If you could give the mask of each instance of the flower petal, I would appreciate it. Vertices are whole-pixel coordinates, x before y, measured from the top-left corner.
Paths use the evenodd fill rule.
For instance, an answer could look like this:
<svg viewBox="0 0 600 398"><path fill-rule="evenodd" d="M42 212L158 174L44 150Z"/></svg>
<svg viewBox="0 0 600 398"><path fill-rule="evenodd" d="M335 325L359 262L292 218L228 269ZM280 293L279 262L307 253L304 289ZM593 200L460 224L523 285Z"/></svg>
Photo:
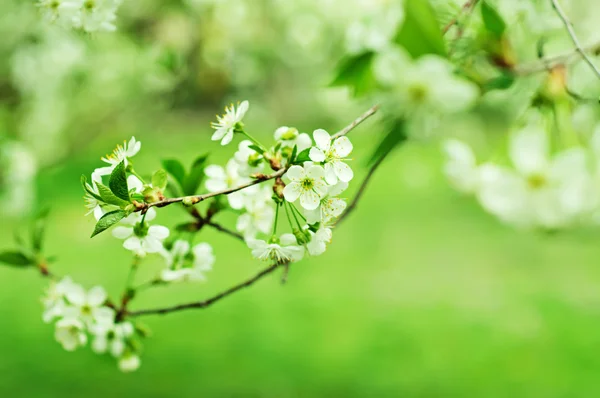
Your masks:
<svg viewBox="0 0 600 398"><path fill-rule="evenodd" d="M300 196L300 202L301 206L307 210L312 210L316 209L319 205L320 203L320 199L319 195L315 192L311 190L312 191L304 191Z"/></svg>
<svg viewBox="0 0 600 398"><path fill-rule="evenodd" d="M511 138L509 151L510 157L516 168L522 175L529 175L543 172L547 166L549 149L548 138L546 132L539 126L528 126L514 134Z"/></svg>
<svg viewBox="0 0 600 398"><path fill-rule="evenodd" d="M148 231L148 235L160 240L164 240L165 239L169 236L170 232L170 231L167 227L158 225L154 225L149 227Z"/></svg>
<svg viewBox="0 0 600 398"><path fill-rule="evenodd" d="M338 183L338 178L332 163L326 163L324 167L325 175L325 179L326 181L329 185L333 185Z"/></svg>
<svg viewBox="0 0 600 398"><path fill-rule="evenodd" d="M92 288L91 288L87 295L87 303L93 306L99 306L104 303L107 297L107 296L106 292L104 288L100 286L96 286Z"/></svg>
<svg viewBox="0 0 600 398"><path fill-rule="evenodd" d="M326 152L330 149L331 143L331 138L328 132L322 129L318 129L313 132L313 137L315 141L318 148Z"/></svg>
<svg viewBox="0 0 600 398"><path fill-rule="evenodd" d="M347 137L343 136L336 139L333 143L332 147L334 156L336 157L343 158L349 155L353 151L353 147L350 141Z"/></svg>
<svg viewBox="0 0 600 398"><path fill-rule="evenodd" d="M286 186L283 191L284 198L289 202L293 202L296 201L302 192L303 191L300 183L296 181L293 181L287 185Z"/></svg>
<svg viewBox="0 0 600 398"><path fill-rule="evenodd" d="M352 169L345 163L341 161L337 161L333 163L333 168L337 177L342 181L344 182L348 182L352 179L354 175Z"/></svg>
<svg viewBox="0 0 600 398"><path fill-rule="evenodd" d="M118 226L114 228L113 227L112 234L113 236L119 239L124 239L128 238L133 235L134 230L133 227Z"/></svg>
<svg viewBox="0 0 600 398"><path fill-rule="evenodd" d="M326 156L322 150L316 147L312 147L309 152L309 157L312 161L320 163L321 162L325 161Z"/></svg>
<svg viewBox="0 0 600 398"><path fill-rule="evenodd" d="M305 173L303 167L296 165L295 165L289 168L285 175L291 180L298 180L304 177Z"/></svg>
<svg viewBox="0 0 600 398"><path fill-rule="evenodd" d="M232 141L234 133L233 129L228 129L226 133L221 141L221 145L224 146L228 144Z"/></svg>

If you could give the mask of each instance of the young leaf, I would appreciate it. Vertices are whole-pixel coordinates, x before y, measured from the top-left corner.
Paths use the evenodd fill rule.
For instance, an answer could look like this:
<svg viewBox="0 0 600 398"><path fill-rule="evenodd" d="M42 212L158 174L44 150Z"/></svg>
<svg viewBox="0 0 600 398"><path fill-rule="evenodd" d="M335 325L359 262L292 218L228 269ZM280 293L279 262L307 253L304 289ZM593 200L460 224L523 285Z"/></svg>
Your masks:
<svg viewBox="0 0 600 398"><path fill-rule="evenodd" d="M130 202L129 193L127 182L127 178L125 168L125 161L123 161L117 165L111 174L110 178L109 183L110 190L114 193L115 196L127 202Z"/></svg>
<svg viewBox="0 0 600 398"><path fill-rule="evenodd" d="M159 191L164 191L166 188L168 179L166 170L160 169L153 174L152 179L152 186L161 190Z"/></svg>
<svg viewBox="0 0 600 398"><path fill-rule="evenodd" d="M295 159L293 163L296 164L301 164L307 161L309 161L311 160L309 156L310 148L307 148L299 153Z"/></svg>
<svg viewBox="0 0 600 398"><path fill-rule="evenodd" d="M484 25L487 31L491 33L493 37L497 39L501 39L506 29L506 24L502 16L498 13L496 9L489 5L487 1L483 1L481 5L481 14Z"/></svg>
<svg viewBox="0 0 600 398"><path fill-rule="evenodd" d="M123 210L116 210L105 214L99 219L91 236L92 238L102 232L109 228L113 225L119 222L119 221L127 216L127 212Z"/></svg>
<svg viewBox="0 0 600 398"><path fill-rule="evenodd" d="M184 182L186 175L185 169L182 163L177 160L173 159L164 159L162 163L163 168L170 174L181 187L183 187Z"/></svg>
<svg viewBox="0 0 600 398"><path fill-rule="evenodd" d="M100 193L100 198L103 202L121 207L124 207L130 204L129 202L121 199L114 194L109 188L102 184L97 183L98 192Z"/></svg>
<svg viewBox="0 0 600 398"><path fill-rule="evenodd" d="M260 147L256 145L253 144L248 146L248 148L249 148L260 154L263 154L265 151Z"/></svg>
<svg viewBox="0 0 600 398"><path fill-rule="evenodd" d="M93 197L97 200L102 200L102 198L96 193L90 189L90 185L88 184L86 176L82 175L80 179L82 186L84 189L84 191Z"/></svg>
<svg viewBox="0 0 600 398"><path fill-rule="evenodd" d="M298 149L297 145L294 145L292 152L289 159L291 164L292 163L293 163L296 157Z"/></svg>
<svg viewBox="0 0 600 398"><path fill-rule="evenodd" d="M404 47L414 59L426 54L435 54L445 57L447 53L441 29L437 21L429 0L404 0L405 19L396 36L395 42Z"/></svg>
<svg viewBox="0 0 600 398"><path fill-rule="evenodd" d="M200 186L204 178L204 170L208 155L203 155L198 157L193 164L189 173L185 179L183 186L183 190L185 195L194 195Z"/></svg>
<svg viewBox="0 0 600 398"><path fill-rule="evenodd" d="M30 266L35 264L35 261L24 254L20 252L13 251L0 252L0 262L8 265L17 266Z"/></svg>
<svg viewBox="0 0 600 398"><path fill-rule="evenodd" d="M507 72L508 73L503 73L496 77L491 79L484 83L483 88L486 92L494 90L502 90L507 89L511 87L515 81L515 77L514 74Z"/></svg>
<svg viewBox="0 0 600 398"><path fill-rule="evenodd" d="M372 69L372 65L375 53L371 52L364 52L362 54L348 57L342 60L336 69L338 73L330 85L333 86L347 86L352 87L355 96L359 96L367 93L376 87L376 81Z"/></svg>
<svg viewBox="0 0 600 398"><path fill-rule="evenodd" d="M389 131L380 143L370 159L369 164L371 165L377 162L381 158L386 156L397 146L405 142L407 138L406 133L405 122L402 118L394 121Z"/></svg>

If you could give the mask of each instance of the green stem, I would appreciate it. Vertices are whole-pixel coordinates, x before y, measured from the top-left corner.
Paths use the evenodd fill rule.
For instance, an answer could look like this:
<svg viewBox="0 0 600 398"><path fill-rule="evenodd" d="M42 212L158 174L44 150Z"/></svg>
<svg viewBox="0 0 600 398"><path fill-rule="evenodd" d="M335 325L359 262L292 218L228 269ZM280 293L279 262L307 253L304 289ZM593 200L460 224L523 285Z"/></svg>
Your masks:
<svg viewBox="0 0 600 398"><path fill-rule="evenodd" d="M294 230L294 227L291 218L289 214L289 210L288 209L289 204L286 200L284 203L284 205L285 209L287 218L291 229Z"/></svg>
<svg viewBox="0 0 600 398"><path fill-rule="evenodd" d="M146 184L144 179L132 168L129 171L130 173L139 179L142 183L142 184Z"/></svg>
<svg viewBox="0 0 600 398"><path fill-rule="evenodd" d="M292 204L292 207L295 212L301 217L304 222L306 222L306 217L304 217L302 213L300 211L296 206Z"/></svg>
<svg viewBox="0 0 600 398"><path fill-rule="evenodd" d="M298 211L295 207L295 205L290 203L289 205L292 210L292 214L295 220L299 230L302 231L302 225L299 221L295 211L294 210Z"/></svg>
<svg viewBox="0 0 600 398"><path fill-rule="evenodd" d="M133 260L131 265L127 276L125 290L127 291L131 289L136 272L141 258L136 255Z"/></svg>
<svg viewBox="0 0 600 398"><path fill-rule="evenodd" d="M244 135L251 141L256 145L266 152L266 148L256 139L244 130L239 130L239 132L240 132Z"/></svg>
<svg viewBox="0 0 600 398"><path fill-rule="evenodd" d="M278 222L279 209L281 204L277 204L276 206L276 210L274 222L272 234L273 237L276 236L276 233Z"/></svg>

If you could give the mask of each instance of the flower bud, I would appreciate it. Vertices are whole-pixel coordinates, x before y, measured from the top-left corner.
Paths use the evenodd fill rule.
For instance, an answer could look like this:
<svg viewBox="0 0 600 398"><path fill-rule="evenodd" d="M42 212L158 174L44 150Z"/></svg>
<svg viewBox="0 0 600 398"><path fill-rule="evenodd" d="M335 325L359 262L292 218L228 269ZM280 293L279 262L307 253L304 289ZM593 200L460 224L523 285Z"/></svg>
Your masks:
<svg viewBox="0 0 600 398"><path fill-rule="evenodd" d="M292 140L298 137L298 130L295 128L288 128L288 130L281 134L281 139L284 140Z"/></svg>
<svg viewBox="0 0 600 398"><path fill-rule="evenodd" d="M294 229L293 233L296 238L296 240L299 245L303 245L309 242L310 242L311 238L310 234L306 231L302 231L298 229Z"/></svg>
<svg viewBox="0 0 600 398"><path fill-rule="evenodd" d="M185 206L189 207L194 205L195 203L193 199L194 198L188 197L184 197L182 201L182 204Z"/></svg>

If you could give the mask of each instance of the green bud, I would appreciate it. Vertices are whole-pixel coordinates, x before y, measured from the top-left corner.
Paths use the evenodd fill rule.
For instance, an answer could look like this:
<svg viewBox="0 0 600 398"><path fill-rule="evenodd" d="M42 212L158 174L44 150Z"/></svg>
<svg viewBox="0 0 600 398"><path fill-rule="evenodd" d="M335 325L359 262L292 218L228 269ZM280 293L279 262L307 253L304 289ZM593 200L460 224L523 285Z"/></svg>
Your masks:
<svg viewBox="0 0 600 398"><path fill-rule="evenodd" d="M183 197L182 203L183 205L188 207L194 205L194 203L193 199L189 197L185 197L184 199Z"/></svg>
<svg viewBox="0 0 600 398"><path fill-rule="evenodd" d="M300 229L296 229L292 232L296 238L296 240L299 245L303 245L309 242L310 242L311 238L310 234L306 231L298 230Z"/></svg>
<svg viewBox="0 0 600 398"><path fill-rule="evenodd" d="M146 222L138 222L134 227L134 234L139 237L143 237L147 236L149 227Z"/></svg>
<svg viewBox="0 0 600 398"><path fill-rule="evenodd" d="M249 165L254 167L259 166L263 159L263 156L255 152L256 153L251 154L248 159L248 163Z"/></svg>
<svg viewBox="0 0 600 398"><path fill-rule="evenodd" d="M284 140L292 140L298 137L298 130L295 128L289 128L288 130L281 135L281 139Z"/></svg>

